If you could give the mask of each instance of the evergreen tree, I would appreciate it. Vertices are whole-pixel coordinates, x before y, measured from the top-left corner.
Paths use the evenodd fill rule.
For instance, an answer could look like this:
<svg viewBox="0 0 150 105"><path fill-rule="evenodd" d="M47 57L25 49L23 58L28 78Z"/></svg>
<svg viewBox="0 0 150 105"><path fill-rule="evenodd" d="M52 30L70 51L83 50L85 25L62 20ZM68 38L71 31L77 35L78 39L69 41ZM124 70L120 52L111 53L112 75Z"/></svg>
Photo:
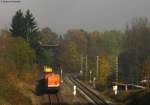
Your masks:
<svg viewBox="0 0 150 105"><path fill-rule="evenodd" d="M28 10L26 11L25 20L25 31L26 39L29 43L30 42L32 38L33 38L35 34L37 34L38 31L37 24L35 21L35 17L34 19L32 12L31 14L30 10Z"/></svg>
<svg viewBox="0 0 150 105"><path fill-rule="evenodd" d="M34 38L36 37L33 35L36 35L38 31L37 24L35 21L35 17L34 19L32 12L31 14L30 10L27 10L25 16L21 10L18 10L14 16L12 20L11 28L10 31L11 31L13 36L18 37L18 36L22 37L31 44L33 39Z"/></svg>
<svg viewBox="0 0 150 105"><path fill-rule="evenodd" d="M25 16L21 10L18 10L13 17L10 32L11 30L12 36L17 37L21 37L26 40L35 51L37 57L36 61L40 60L38 59L41 52L41 49L39 43L40 37L39 33L41 32L38 31L37 22L36 24L35 17L33 15L30 11L31 10L27 10L25 14Z"/></svg>
<svg viewBox="0 0 150 105"><path fill-rule="evenodd" d="M11 29L10 30L13 36L18 37L19 36L24 37L25 31L25 21L24 16L21 10L18 10L14 16L13 16L12 20Z"/></svg>

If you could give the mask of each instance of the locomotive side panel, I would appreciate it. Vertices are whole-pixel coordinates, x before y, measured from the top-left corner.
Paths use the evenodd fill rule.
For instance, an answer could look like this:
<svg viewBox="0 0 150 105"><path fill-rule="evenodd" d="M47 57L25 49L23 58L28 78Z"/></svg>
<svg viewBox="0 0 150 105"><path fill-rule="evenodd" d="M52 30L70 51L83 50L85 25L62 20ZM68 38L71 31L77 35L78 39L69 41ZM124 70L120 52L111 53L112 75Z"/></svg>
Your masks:
<svg viewBox="0 0 150 105"><path fill-rule="evenodd" d="M52 73L51 76L50 74L46 80L46 84L48 94L49 93L57 93L59 91L60 87L60 76L58 74Z"/></svg>

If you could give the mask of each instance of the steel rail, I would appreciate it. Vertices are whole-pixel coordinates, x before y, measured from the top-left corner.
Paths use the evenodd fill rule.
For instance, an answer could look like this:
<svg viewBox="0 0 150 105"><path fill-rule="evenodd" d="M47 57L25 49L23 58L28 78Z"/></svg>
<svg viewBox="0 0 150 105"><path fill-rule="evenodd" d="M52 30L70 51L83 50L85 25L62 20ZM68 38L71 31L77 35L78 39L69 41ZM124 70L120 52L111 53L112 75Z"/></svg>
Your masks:
<svg viewBox="0 0 150 105"><path fill-rule="evenodd" d="M110 105L103 100L105 99L103 99L91 91L91 90L81 83L79 83L81 82L76 79L72 78L70 80L79 88L90 98L94 101L95 105Z"/></svg>
<svg viewBox="0 0 150 105"><path fill-rule="evenodd" d="M61 104L58 94L52 95L48 94L49 101L49 105L61 105ZM55 101L57 102L52 102ZM55 100L54 101L54 99L55 99Z"/></svg>

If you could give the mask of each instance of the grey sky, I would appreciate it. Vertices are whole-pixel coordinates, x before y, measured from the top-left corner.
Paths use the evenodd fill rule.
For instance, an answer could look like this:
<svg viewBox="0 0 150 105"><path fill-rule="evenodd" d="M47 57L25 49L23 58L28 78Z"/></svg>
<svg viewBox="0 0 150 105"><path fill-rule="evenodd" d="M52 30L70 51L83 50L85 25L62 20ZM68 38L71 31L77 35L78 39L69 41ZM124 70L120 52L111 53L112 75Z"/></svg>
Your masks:
<svg viewBox="0 0 150 105"><path fill-rule="evenodd" d="M9 4L0 3L0 28L8 28L11 22L11 19L14 14L18 9L22 9L24 11L28 9L32 10L31 11L36 17L38 24L41 28L45 27L49 27L54 31L60 34L64 33L66 30L74 28L80 28L84 29L88 31L92 31L97 30L101 31L115 29L124 29L126 23L131 21L134 17L145 17L150 18L150 0L23 0L21 1L23 2L14 4L8 3Z"/></svg>

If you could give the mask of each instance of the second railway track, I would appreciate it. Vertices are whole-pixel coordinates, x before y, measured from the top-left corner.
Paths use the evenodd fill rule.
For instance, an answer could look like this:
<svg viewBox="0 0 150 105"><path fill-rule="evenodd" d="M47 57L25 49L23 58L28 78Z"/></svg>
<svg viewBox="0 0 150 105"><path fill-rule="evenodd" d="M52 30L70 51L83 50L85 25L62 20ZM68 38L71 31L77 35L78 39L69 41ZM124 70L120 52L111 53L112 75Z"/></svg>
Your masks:
<svg viewBox="0 0 150 105"><path fill-rule="evenodd" d="M74 78L69 79L83 92L95 103L91 103L94 105L110 105L106 102L104 102L106 101L97 95L92 91L84 85L78 80Z"/></svg>

